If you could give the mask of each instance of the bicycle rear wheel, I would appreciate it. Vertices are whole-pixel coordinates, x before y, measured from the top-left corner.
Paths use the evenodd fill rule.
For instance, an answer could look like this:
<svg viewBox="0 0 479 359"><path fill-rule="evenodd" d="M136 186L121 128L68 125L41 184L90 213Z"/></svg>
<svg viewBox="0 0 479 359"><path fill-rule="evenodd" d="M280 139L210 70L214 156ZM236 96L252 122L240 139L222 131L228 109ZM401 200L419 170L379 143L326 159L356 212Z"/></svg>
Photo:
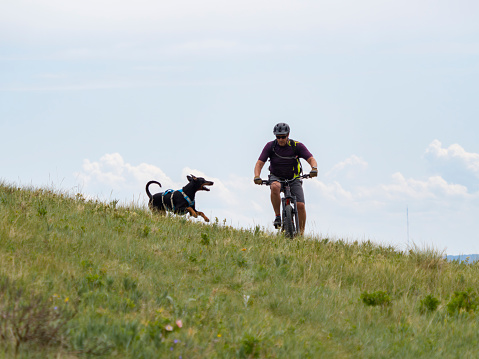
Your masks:
<svg viewBox="0 0 479 359"><path fill-rule="evenodd" d="M287 205L284 210L283 215L283 230L285 234L287 237L292 239L294 236L295 229L294 222L293 223L294 219L293 209L291 205Z"/></svg>

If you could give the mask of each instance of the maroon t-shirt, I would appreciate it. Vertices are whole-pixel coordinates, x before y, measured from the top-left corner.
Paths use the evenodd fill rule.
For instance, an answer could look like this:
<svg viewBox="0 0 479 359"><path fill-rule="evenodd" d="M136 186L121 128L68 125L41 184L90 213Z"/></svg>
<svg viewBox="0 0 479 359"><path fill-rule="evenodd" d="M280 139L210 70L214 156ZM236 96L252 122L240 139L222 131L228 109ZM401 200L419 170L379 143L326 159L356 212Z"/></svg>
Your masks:
<svg viewBox="0 0 479 359"><path fill-rule="evenodd" d="M295 152L291 144L293 140L290 139L288 144L282 147L278 144L275 145L274 154L271 150L274 141L271 141L266 144L259 158L260 161L265 162L271 157L270 168L270 172L277 177L289 179L293 178L298 164L297 160L295 157ZM294 141L296 144L298 157L307 160L313 156L309 151L304 144Z"/></svg>

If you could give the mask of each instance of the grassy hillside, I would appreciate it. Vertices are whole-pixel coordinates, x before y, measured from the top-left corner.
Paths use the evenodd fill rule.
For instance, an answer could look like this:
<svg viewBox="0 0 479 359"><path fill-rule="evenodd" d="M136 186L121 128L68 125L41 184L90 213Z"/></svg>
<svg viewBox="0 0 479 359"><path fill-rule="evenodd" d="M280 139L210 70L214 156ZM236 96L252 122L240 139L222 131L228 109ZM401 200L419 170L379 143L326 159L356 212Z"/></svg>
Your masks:
<svg viewBox="0 0 479 359"><path fill-rule="evenodd" d="M266 234L259 230L236 230L221 223L205 224L192 222L183 217L160 217L140 208L118 208L114 202L108 204L40 189L20 189L0 183L0 351L8 358L65 358L88 357L133 358L351 358L413 358L448 357L474 358L479 356L479 326L476 314L479 265L445 261L438 252L415 250L406 255L390 247L322 238L300 238L292 241L281 236Z"/></svg>

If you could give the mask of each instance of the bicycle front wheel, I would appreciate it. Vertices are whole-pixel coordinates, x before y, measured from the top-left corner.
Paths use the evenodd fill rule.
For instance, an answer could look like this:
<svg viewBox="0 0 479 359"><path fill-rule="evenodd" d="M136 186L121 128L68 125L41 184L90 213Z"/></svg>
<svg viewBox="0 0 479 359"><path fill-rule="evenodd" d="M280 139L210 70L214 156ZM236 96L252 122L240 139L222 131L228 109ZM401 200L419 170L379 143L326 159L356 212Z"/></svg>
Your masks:
<svg viewBox="0 0 479 359"><path fill-rule="evenodd" d="M294 225L294 218L293 209L291 205L287 205L284 210L283 217L283 230L285 234L287 237L293 239L295 230Z"/></svg>

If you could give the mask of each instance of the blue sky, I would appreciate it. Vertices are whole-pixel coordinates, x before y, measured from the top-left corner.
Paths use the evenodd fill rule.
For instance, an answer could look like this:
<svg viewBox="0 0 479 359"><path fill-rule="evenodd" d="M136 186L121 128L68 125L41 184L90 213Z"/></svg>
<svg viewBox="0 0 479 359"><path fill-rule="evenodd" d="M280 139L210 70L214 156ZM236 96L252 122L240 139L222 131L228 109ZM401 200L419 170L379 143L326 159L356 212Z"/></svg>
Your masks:
<svg viewBox="0 0 479 359"><path fill-rule="evenodd" d="M291 137L304 143L318 160L319 178L305 182L309 233L351 240L368 240L406 250L408 244L406 209L409 213L409 243L453 254L479 253L479 225L476 219L479 208L479 104L479 3L475 1L396 1L250 0L224 2L219 0L166 2L149 0L131 1L87 0L75 3L56 0L3 1L0 8L0 181L21 186L45 186L90 197L144 205L147 201L143 186L149 179L158 179L165 188L179 188L186 183L186 174L202 175L216 182L211 192L198 194L198 208L209 216L239 227L261 226L271 230L273 217L267 188L253 185L253 167L265 143L273 138L272 129L277 122L287 122L292 128Z"/></svg>

